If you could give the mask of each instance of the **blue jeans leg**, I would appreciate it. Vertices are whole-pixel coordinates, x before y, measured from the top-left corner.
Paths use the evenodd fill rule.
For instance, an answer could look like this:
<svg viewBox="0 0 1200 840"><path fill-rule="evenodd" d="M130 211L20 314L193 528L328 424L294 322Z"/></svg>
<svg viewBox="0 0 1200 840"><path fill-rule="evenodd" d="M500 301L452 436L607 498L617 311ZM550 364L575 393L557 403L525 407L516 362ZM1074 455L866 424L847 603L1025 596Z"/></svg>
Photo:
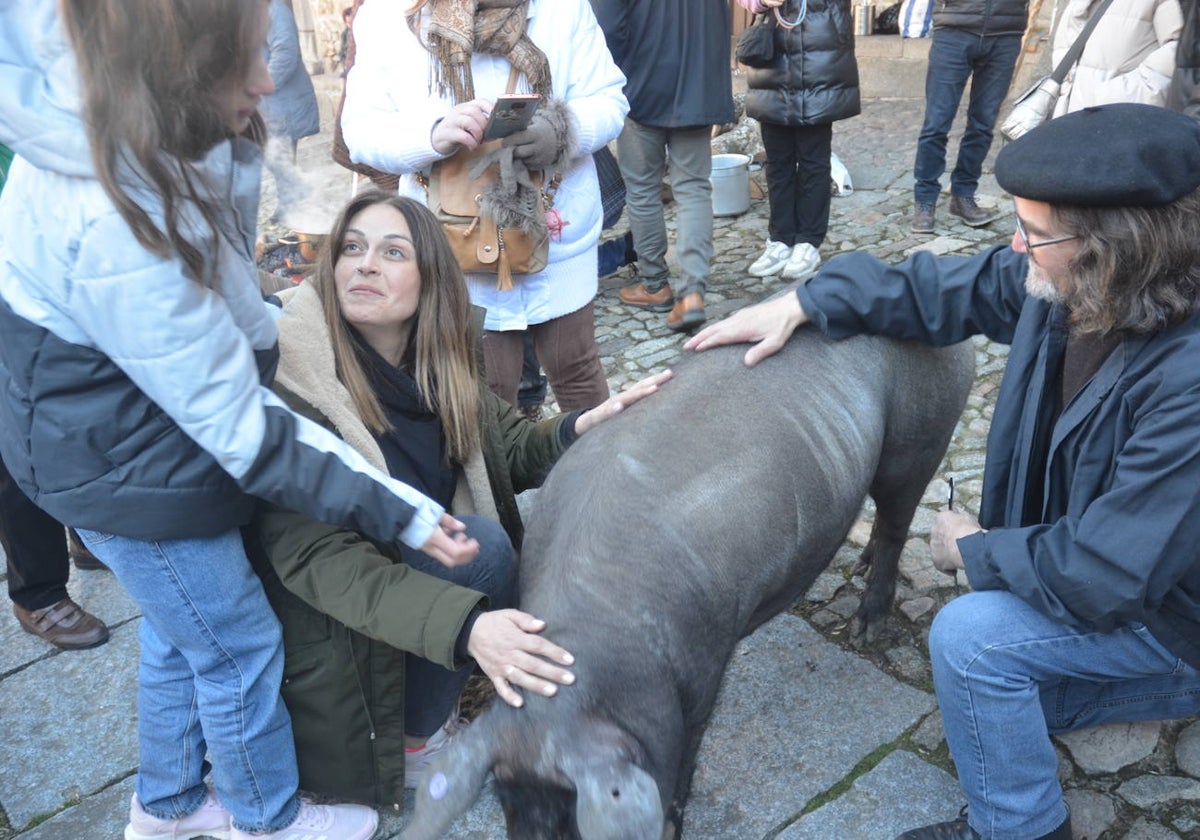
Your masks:
<svg viewBox="0 0 1200 840"><path fill-rule="evenodd" d="M404 549L403 560L415 569L487 595L490 610L509 608L514 604L516 571L514 551L507 534L496 521L480 516L465 515L457 517L466 525L467 534L480 542L480 552L471 563L450 569L420 551ZM470 666L451 671L419 656L407 654L405 658L405 733L414 737L427 738L446 722L474 668Z"/></svg>
<svg viewBox="0 0 1200 840"><path fill-rule="evenodd" d="M971 73L971 50L980 38L955 29L935 29L928 57L923 125L919 136L914 166L914 199L919 204L936 204L940 191L940 178L945 170L948 136L962 96Z"/></svg>
<svg viewBox="0 0 1200 840"><path fill-rule="evenodd" d="M280 695L283 658L281 628L250 565L237 529L213 538L147 542L80 529L85 544L108 565L142 610L138 737L140 754L137 794L147 812L162 819L176 819L195 810L203 800L204 753L209 751L216 790L238 829L254 833L274 832L292 823L298 812L298 777L290 721Z"/></svg>
<svg viewBox="0 0 1200 840"><path fill-rule="evenodd" d="M1067 814L1057 777L1057 759L1049 735L1107 722L1176 719L1200 713L1200 674L1165 649L1139 624L1106 633L1078 631L1050 620L1009 592L986 591L966 594L944 606L933 623L929 641L935 688L949 746L969 805L970 824L985 840L1025 840L1047 834L1063 822Z"/></svg>
<svg viewBox="0 0 1200 840"><path fill-rule="evenodd" d="M965 130L959 147L956 165L951 174L951 194L962 197L974 197L984 162L992 144L998 112L1010 86L1017 57L1021 47L1021 38L1018 34L983 38L976 47L972 64L972 75Z"/></svg>

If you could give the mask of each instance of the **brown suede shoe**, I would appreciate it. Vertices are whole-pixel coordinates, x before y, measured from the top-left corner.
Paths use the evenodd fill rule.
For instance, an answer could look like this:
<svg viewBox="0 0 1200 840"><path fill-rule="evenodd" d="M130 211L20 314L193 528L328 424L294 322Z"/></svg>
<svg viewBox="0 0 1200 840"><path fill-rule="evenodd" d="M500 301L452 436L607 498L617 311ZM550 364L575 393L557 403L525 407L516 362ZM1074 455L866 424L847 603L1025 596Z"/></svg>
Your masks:
<svg viewBox="0 0 1200 840"><path fill-rule="evenodd" d="M76 568L80 570L100 570L109 571L108 567L85 546L73 528L67 528L68 553Z"/></svg>
<svg viewBox="0 0 1200 840"><path fill-rule="evenodd" d="M628 305L657 312L664 312L670 310L674 302L674 297L670 285L666 283L660 290L650 293L642 282L638 284L621 288L619 292L619 297L622 302Z"/></svg>
<svg viewBox="0 0 1200 840"><path fill-rule="evenodd" d="M84 610L68 597L42 609L29 611L13 603L13 611L22 627L27 632L40 637L54 646L64 650L72 650L92 648L105 643L109 637L108 627L97 618Z"/></svg>
<svg viewBox="0 0 1200 840"><path fill-rule="evenodd" d="M674 331L687 331L697 328L705 322L706 318L702 294L696 292L686 294L682 299L677 300L667 319L667 326Z"/></svg>

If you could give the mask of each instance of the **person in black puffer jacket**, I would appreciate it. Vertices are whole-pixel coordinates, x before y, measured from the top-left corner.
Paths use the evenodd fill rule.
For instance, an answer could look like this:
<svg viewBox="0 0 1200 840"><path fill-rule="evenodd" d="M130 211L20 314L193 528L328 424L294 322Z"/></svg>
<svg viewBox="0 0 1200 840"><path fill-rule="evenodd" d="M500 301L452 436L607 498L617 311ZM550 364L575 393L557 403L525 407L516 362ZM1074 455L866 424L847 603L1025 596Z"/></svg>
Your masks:
<svg viewBox="0 0 1200 840"><path fill-rule="evenodd" d="M830 208L832 122L860 114L859 74L855 56L850 0L737 0L742 7L754 13L772 13L776 54L768 67L749 70L746 114L759 120L766 157L766 171L770 208L768 240L764 253L749 267L749 274L762 277L780 274L784 280L805 279L815 273L820 263L819 249L827 233Z"/></svg>
<svg viewBox="0 0 1200 840"><path fill-rule="evenodd" d="M929 51L925 92L925 113L914 164L914 192L915 208L911 228L913 233L934 234L936 204L941 188L940 179L945 170L948 135L968 80L971 84L966 124L951 178L951 199L949 212L973 227L986 226L999 215L994 209L983 209L976 203L975 194L985 158L991 146L996 119L1011 82L1027 20L1028 0L935 0L933 40Z"/></svg>

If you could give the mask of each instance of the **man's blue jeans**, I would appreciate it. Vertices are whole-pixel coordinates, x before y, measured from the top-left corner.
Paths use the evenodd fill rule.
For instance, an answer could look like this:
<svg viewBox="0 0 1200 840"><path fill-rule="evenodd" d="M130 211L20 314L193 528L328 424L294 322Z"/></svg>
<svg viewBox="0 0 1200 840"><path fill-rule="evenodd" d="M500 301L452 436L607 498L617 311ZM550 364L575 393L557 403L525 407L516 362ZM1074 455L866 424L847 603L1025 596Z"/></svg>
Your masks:
<svg viewBox="0 0 1200 840"><path fill-rule="evenodd" d="M1067 813L1057 779L1057 758L1049 735L1108 722L1179 719L1200 713L1200 673L1161 646L1142 625L1132 625L1107 633L1074 630L1049 619L1009 592L984 591L965 594L948 603L935 617L929 640L935 688L948 742L969 807L969 823L985 840L1026 840L1048 834L1065 820Z"/></svg>
<svg viewBox="0 0 1200 840"><path fill-rule="evenodd" d="M298 774L290 720L280 694L283 666L281 627L247 558L238 529L212 538L149 542L79 529L82 540L113 572L142 610L138 708L139 768L136 793L146 812L161 819L177 819L196 810L204 800L205 753L209 753L216 790L238 829L253 833L276 831L291 824L298 814Z"/></svg>
<svg viewBox="0 0 1200 840"><path fill-rule="evenodd" d="M990 148L999 109L1009 88L1021 42L1020 34L983 37L957 29L937 28L934 33L928 57L924 121L918 142L914 168L916 204L935 204L940 191L940 179L946 168L947 139L968 80L971 84L965 131L959 145L957 161L951 175L951 194L960 197L974 197L982 170L983 162Z"/></svg>

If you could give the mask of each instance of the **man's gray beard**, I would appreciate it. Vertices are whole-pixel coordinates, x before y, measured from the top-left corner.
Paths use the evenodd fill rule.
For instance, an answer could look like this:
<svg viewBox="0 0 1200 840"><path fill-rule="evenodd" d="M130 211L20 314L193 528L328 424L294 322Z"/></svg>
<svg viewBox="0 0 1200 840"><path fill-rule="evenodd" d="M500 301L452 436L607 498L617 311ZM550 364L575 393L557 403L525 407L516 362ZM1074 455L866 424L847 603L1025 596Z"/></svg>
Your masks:
<svg viewBox="0 0 1200 840"><path fill-rule="evenodd" d="M1066 295L1052 285L1039 268L1030 261L1025 282L1026 291L1031 297L1051 303L1065 304Z"/></svg>

